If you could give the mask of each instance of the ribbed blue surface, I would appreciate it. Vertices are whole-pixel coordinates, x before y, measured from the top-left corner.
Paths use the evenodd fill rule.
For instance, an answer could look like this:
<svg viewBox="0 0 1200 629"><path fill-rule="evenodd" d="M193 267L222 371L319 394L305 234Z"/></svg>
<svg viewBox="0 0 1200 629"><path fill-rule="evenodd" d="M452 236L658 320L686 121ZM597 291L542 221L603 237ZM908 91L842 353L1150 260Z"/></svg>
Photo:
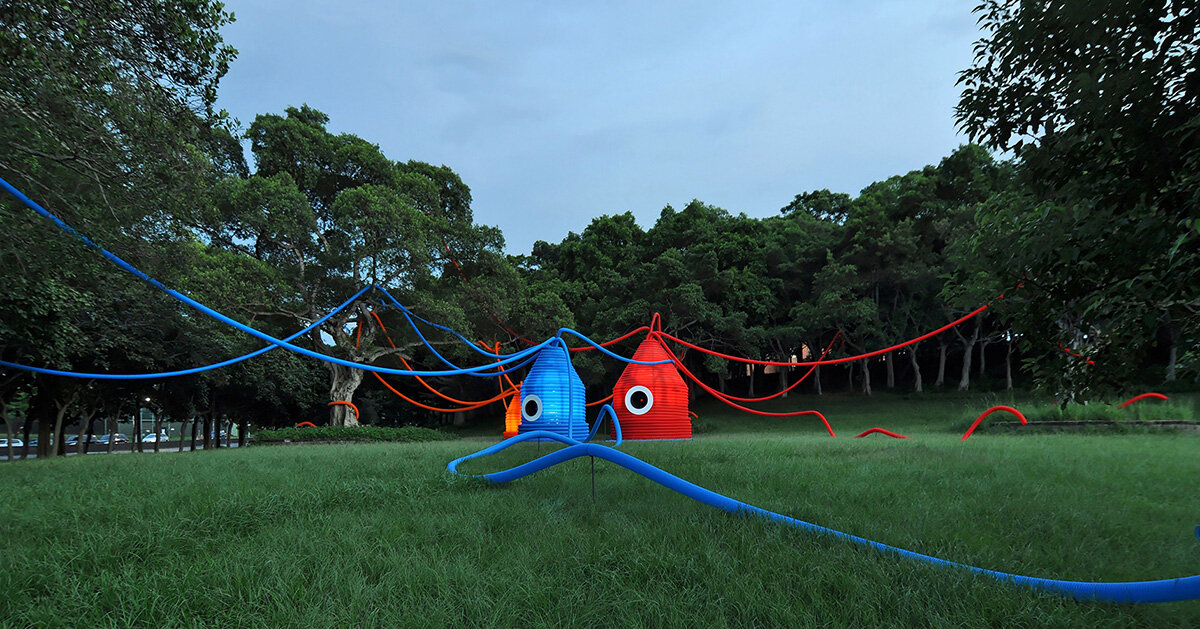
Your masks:
<svg viewBox="0 0 1200 629"><path fill-rule="evenodd" d="M571 364L568 352L559 339L541 350L521 388L521 403L523 409L530 395L536 395L542 400L542 414L534 422L524 417L517 432L546 431L579 440L589 434L585 414L585 391L582 381Z"/></svg>

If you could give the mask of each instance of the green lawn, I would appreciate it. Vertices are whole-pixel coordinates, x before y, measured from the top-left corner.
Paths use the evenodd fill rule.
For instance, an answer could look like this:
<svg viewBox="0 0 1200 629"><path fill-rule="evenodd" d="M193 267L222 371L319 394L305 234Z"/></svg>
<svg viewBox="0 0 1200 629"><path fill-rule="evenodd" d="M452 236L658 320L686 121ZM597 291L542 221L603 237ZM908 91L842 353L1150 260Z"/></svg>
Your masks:
<svg viewBox="0 0 1200 629"><path fill-rule="evenodd" d="M580 459L503 487L448 477L445 462L496 441L473 438L453 442L269 447L151 456L94 456L0 464L7 502L0 519L0 623L13 626L98 625L332 626L561 625L711 626L715 625L1200 626L1200 602L1131 606L1080 602L1013 587L967 573L925 566L752 518L736 517L699 505L605 462L597 462L593 503L589 460ZM1200 521L1200 436L1165 433L1097 435L1035 435L978 433L965 443L958 436L982 409L1008 398L938 394L929 396L828 397L818 402L840 435L830 439L816 418L753 418L703 404L697 410L713 430L689 442L627 443L622 449L695 483L759 506L894 545L979 566L1038 576L1085 580L1155 579L1200 573L1200 546L1192 530ZM464 464L467 472L494 471L549 451L550 445L521 444L495 457ZM848 438L875 425L910 435L910 440ZM778 408L803 408L815 398L792 398Z"/></svg>

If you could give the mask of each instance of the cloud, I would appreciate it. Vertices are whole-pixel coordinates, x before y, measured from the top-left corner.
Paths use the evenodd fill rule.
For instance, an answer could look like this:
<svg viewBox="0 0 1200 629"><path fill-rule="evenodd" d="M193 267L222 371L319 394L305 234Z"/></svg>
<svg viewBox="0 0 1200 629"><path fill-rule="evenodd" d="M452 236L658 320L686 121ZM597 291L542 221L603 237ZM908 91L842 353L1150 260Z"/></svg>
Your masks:
<svg viewBox="0 0 1200 629"><path fill-rule="evenodd" d="M667 202L680 206L695 198L757 216L773 214L800 191L824 187L854 193L872 181L935 162L961 142L952 120L956 72L968 66L977 31L968 7L953 1L805 3L665 3L627 2L596 4L357 2L232 5L239 18L225 36L242 52L223 83L219 104L247 123L253 116L306 102L331 115L331 127L378 142L391 159L445 163L472 187L477 220L503 228L511 252L525 252L537 238L556 242L600 214L631 210L648 225Z"/></svg>

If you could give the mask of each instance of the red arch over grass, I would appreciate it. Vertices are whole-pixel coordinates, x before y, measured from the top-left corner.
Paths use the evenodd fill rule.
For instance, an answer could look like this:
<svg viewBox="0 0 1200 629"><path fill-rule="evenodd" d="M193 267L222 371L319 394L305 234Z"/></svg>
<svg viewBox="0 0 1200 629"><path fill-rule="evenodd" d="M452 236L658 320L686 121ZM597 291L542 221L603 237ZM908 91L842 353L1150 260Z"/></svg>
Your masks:
<svg viewBox="0 0 1200 629"><path fill-rule="evenodd" d="M316 427L315 423L309 422L301 422L296 425L296 428L307 427Z"/></svg>
<svg viewBox="0 0 1200 629"><path fill-rule="evenodd" d="M1160 393L1152 392L1148 392L1136 396L1121 404L1118 408L1124 408L1143 399L1152 398L1162 400L1169 400L1168 396Z"/></svg>
<svg viewBox="0 0 1200 629"><path fill-rule="evenodd" d="M981 414L964 434L961 439L966 441L984 418L997 411L1005 411L1016 415L1023 426L1028 424L1026 417L1018 410L1010 406L998 405L987 410Z"/></svg>
<svg viewBox="0 0 1200 629"><path fill-rule="evenodd" d="M903 439L908 439L908 437L882 428L876 427L867 430L855 437L856 438L861 438L874 433L880 433L894 438Z"/></svg>

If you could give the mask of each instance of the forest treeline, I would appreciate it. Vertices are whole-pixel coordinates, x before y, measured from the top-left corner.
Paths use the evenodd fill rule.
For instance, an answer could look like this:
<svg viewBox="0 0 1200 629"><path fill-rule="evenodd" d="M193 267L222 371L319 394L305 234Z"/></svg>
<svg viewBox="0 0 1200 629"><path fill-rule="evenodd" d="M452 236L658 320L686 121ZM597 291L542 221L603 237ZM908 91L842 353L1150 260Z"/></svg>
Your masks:
<svg viewBox="0 0 1200 629"><path fill-rule="evenodd" d="M943 334L876 358L823 369L800 391L946 388L1038 386L1071 403L1196 377L1200 273L1200 29L1196 11L1168 2L1133 2L1099 13L1080 0L1047 7L1009 0L982 3L976 10L983 30L975 62L957 77L964 91L955 117L971 141L935 163L871 184L855 196L823 190L802 191L774 217L756 218L701 202L666 209L645 229L628 213L603 216L557 243L537 242L528 255L506 255L501 231L476 221L469 185L449 167L386 154L368 139L328 131L329 116L305 104L259 115L245 127L215 108L218 84L237 54L220 36L233 14L212 0L14 0L0 9L0 174L81 232L165 283L235 318L281 338L308 327L365 286L381 286L419 316L512 352L569 326L601 342L648 323L657 311L666 332L722 353L773 360L850 355L908 340L989 303L988 311ZM6 194L1 199L0 359L18 364L97 374L157 373L211 364L262 348L262 343L201 315L119 269ZM363 372L276 350L247 361L193 375L135 380L62 377L0 367L0 406L8 432L36 430L43 455L67 430L106 432L107 422L148 406L163 420L203 420L205 437L218 417L267 426L306 422L355 423L356 411L330 402L354 400L368 424L435 423L499 417L500 406L444 415L411 407ZM370 291L295 342L338 358L393 367L443 367L379 291ZM711 386L759 394L773 392L800 372L733 364L692 350L680 357ZM621 367L594 353L577 353L575 364L594 395L605 395ZM432 386L457 399L483 399L499 392L494 378L430 378ZM486 361L443 331L422 327L442 355L458 365ZM447 403L407 378L383 376L393 388L432 407Z"/></svg>

